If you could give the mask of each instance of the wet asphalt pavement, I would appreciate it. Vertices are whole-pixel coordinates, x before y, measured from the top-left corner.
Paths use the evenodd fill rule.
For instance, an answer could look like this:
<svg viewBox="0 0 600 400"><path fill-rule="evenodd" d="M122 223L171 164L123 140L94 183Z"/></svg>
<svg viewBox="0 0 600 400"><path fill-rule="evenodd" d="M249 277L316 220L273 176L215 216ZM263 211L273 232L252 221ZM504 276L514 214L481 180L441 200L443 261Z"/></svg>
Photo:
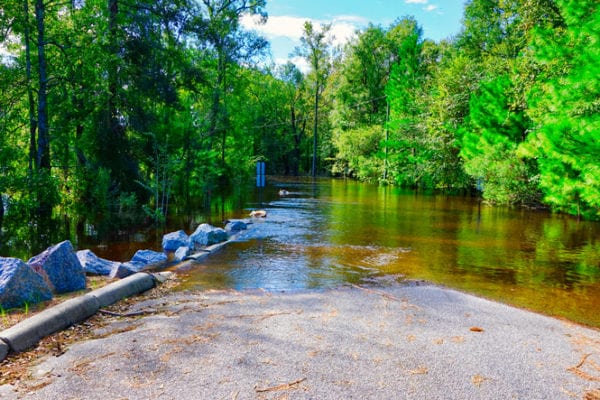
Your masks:
<svg viewBox="0 0 600 400"><path fill-rule="evenodd" d="M139 318L121 318L102 328L103 338L73 344L61 357L50 356L32 368L32 380L16 386L0 386L0 399L377 399L579 399L598 395L600 388L600 332L573 324L432 285L395 283L382 286L344 286L336 289L284 292L243 291L216 291L173 293L161 299L146 300L133 305L131 311L145 310L152 314Z"/></svg>

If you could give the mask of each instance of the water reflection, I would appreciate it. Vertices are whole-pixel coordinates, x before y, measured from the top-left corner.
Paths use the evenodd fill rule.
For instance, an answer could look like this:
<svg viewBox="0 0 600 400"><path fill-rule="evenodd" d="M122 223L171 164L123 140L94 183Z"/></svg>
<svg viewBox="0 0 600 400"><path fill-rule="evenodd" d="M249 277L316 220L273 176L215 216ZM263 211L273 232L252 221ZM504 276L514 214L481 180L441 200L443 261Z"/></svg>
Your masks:
<svg viewBox="0 0 600 400"><path fill-rule="evenodd" d="M258 222L236 243L231 244L218 255L209 258L188 270L187 288L263 288L269 290L288 290L333 287L345 282L355 283L387 276L426 280L600 327L600 246L597 241L600 228L598 223L576 221L567 217L554 216L544 212L485 206L470 198L419 194L394 188L334 180L320 180L315 182L298 181L272 182L272 188L263 195L264 204L249 202L248 208L265 207L269 213L266 220ZM283 187L291 192L288 196L279 198L276 191Z"/></svg>

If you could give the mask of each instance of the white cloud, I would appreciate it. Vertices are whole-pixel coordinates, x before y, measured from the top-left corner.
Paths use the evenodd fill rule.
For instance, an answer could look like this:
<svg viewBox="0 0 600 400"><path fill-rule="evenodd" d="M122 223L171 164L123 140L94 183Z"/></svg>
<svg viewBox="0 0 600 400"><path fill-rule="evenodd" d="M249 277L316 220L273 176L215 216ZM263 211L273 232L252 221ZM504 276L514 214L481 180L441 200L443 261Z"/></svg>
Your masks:
<svg viewBox="0 0 600 400"><path fill-rule="evenodd" d="M350 22L340 21L334 21L332 24L331 31L330 31L333 37L333 46L343 45L351 40L355 35L358 27Z"/></svg>
<svg viewBox="0 0 600 400"><path fill-rule="evenodd" d="M333 22L338 21L343 21L355 24L356 25L361 25L359 26L365 25L369 23L369 20L366 18L361 16L351 15L340 15L335 17L334 18Z"/></svg>
<svg viewBox="0 0 600 400"><path fill-rule="evenodd" d="M435 10L439 8L438 7L437 5L429 4L431 5L427 5L424 9L425 11L430 12Z"/></svg>
<svg viewBox="0 0 600 400"><path fill-rule="evenodd" d="M275 61L276 64L281 65L285 64L289 61L293 63L300 71L304 73L308 73L310 70L310 66L306 59L302 57L296 56L288 58L276 58Z"/></svg>
<svg viewBox="0 0 600 400"><path fill-rule="evenodd" d="M290 54L282 54L277 47L275 39L286 39L294 46L299 46L304 29L304 25L306 21L311 21L316 28L324 24L331 24L331 38L333 46L342 46L354 37L357 29L367 25L368 21L364 17L349 15L343 15L337 16L328 21L307 18L288 16L269 16L265 24L259 24L260 19L256 17L246 15L241 18L241 23L244 28L250 30L254 30L263 35L271 41L274 54L274 60L276 64L282 64L292 60L302 71L308 71L308 66L303 59L296 57L292 58L286 57Z"/></svg>
<svg viewBox="0 0 600 400"><path fill-rule="evenodd" d="M289 38L293 40L299 40L302 35L304 24L307 19L287 16L270 16L265 24L259 24L260 19L249 15L244 15L241 19L241 23L244 28L257 31L267 36L281 36Z"/></svg>
<svg viewBox="0 0 600 400"><path fill-rule="evenodd" d="M363 17L346 15L338 16L329 21L314 20L309 18L286 16L269 16L267 21L264 25L259 23L259 18L246 15L241 18L241 25L247 29L255 30L268 37L285 37L294 41L298 41L302 37L305 21L311 21L315 27L325 24L332 23L331 32L334 37L334 45L346 43L354 36L355 32L359 27L367 24L367 20Z"/></svg>

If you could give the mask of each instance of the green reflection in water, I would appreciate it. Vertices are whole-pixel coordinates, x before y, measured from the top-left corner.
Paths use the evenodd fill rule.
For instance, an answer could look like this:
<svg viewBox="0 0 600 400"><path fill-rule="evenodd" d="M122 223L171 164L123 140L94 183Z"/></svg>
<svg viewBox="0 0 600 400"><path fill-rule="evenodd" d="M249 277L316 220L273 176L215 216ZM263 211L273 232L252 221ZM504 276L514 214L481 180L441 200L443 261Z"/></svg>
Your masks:
<svg viewBox="0 0 600 400"><path fill-rule="evenodd" d="M364 266L376 268L383 274L400 274L413 279L423 279L526 308L600 327L600 245L597 240L600 230L598 223L576 221L567 217L556 216L543 212L485 206L470 198L426 195L350 182L332 181L330 193L325 198L329 217L326 229L327 240L334 244L372 245L382 249L382 255L376 263ZM355 254L347 253L340 262L352 265L358 259ZM384 250L390 248L408 250L397 254Z"/></svg>

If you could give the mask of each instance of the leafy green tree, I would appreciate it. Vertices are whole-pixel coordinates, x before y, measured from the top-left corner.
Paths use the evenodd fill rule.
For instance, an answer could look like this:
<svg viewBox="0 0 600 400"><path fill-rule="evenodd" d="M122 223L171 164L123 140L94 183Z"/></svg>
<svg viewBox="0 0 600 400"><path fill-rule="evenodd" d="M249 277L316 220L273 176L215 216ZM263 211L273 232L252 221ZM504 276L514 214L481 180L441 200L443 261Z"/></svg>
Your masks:
<svg viewBox="0 0 600 400"><path fill-rule="evenodd" d="M302 44L296 50L296 54L304 58L308 63L311 69L308 78L312 82L314 99L313 126L313 150L311 170L311 175L315 178L317 171L318 135L319 113L319 101L325 87L326 83L331 67L330 53L331 39L329 33L331 29L331 25L322 25L316 29L310 21L305 21L303 34L300 40Z"/></svg>
<svg viewBox="0 0 600 400"><path fill-rule="evenodd" d="M239 62L249 62L254 58L260 55L266 47L266 41L252 32L248 32L241 29L239 20L242 15L246 14L258 16L265 20L267 15L264 9L266 4L265 0L202 0L200 14L195 22L195 31L201 44L214 61L212 69L212 102L210 112L208 129L211 140L209 144L211 148L217 144L216 140L220 135L221 168L225 167L227 133L230 127L229 115L227 113L227 94L232 83L228 78L228 68Z"/></svg>
<svg viewBox="0 0 600 400"><path fill-rule="evenodd" d="M425 108L426 112L423 117L426 128L428 155L425 173L430 176L435 188L448 189L464 189L470 186L470 178L465 174L460 152L459 130L469 113L469 101L471 93L476 91L479 83L478 76L481 72L481 67L463 54L453 44L445 42L439 45L439 61L431 73L431 78L426 89Z"/></svg>
<svg viewBox="0 0 600 400"><path fill-rule="evenodd" d="M531 54L530 39L535 26L553 27L561 21L552 1L511 1L499 2L483 0L473 0L466 5L464 27L457 42L460 51L478 65L475 69L480 75L475 81L475 90L469 102L469 113L456 132L461 132L461 150L466 172L483 188L483 196L490 201L506 203L537 203L540 197L538 187L539 177L536 163L525 159L520 151L521 144L526 140L533 126L527 112L528 107L526 94L536 82L542 70Z"/></svg>
<svg viewBox="0 0 600 400"><path fill-rule="evenodd" d="M505 75L498 77L492 81L481 84L477 93L471 98L469 115L462 140L461 154L464 160L466 172L482 184L484 196L487 200L505 204L522 203L530 203L536 200L533 196L537 193L536 169L534 163L530 163L517 155L518 146L525 141L527 132L530 127L530 123L523 110L516 109L511 102L515 88L509 77Z"/></svg>
<svg viewBox="0 0 600 400"><path fill-rule="evenodd" d="M384 132L381 125L372 125L344 131L344 133L333 138L334 144L337 151L336 156L338 160L344 160L343 164L337 164L337 168L344 168L344 170L333 170L334 173L341 173L347 176L352 176L365 181L371 181L379 179L381 177L383 165L381 157L376 157L381 150L380 145L384 139Z"/></svg>
<svg viewBox="0 0 600 400"><path fill-rule="evenodd" d="M423 176L421 165L421 141L423 137L423 131L420 125L420 116L422 112L421 91L424 82L425 74L422 61L423 42L421 29L413 18L407 18L400 21L395 28L395 34L401 39L398 51L398 60L393 65L389 81L386 87L386 92L390 106L390 135L385 145L390 151L388 158L392 177L399 185L418 186Z"/></svg>
<svg viewBox="0 0 600 400"><path fill-rule="evenodd" d="M254 165L255 161L259 159L266 161L269 173L275 174L290 173L290 161L287 156L289 151L293 148L293 139L290 134L289 123L289 107L293 106L292 88L284 81L276 78L270 71L249 70L239 75L247 79L247 83L236 100L235 109L244 112L236 114L236 121L242 122L235 130L242 132L251 130L253 134L246 138L241 138L240 143L236 143L233 147L238 153L237 160L241 157L249 160L250 165ZM243 157L239 152L246 149L247 155ZM252 143L247 142L251 137ZM253 99L249 103L247 99Z"/></svg>
<svg viewBox="0 0 600 400"><path fill-rule="evenodd" d="M597 1L576 1L558 0L557 4L564 19L564 26L554 27L544 26L537 30L534 38L535 54L546 70L544 78L529 93L530 115L537 125L534 134L528 138L528 145L523 147L525 153L537 160L540 170L540 184L545 196L545 200L557 210L584 217L600 218L600 167L598 163L600 122L600 84L598 78L600 74L600 12Z"/></svg>
<svg viewBox="0 0 600 400"><path fill-rule="evenodd" d="M306 98L303 94L307 92L305 77L293 63L289 62L281 67L277 74L284 85L283 89L284 101L287 106L287 112L289 120L286 131L291 140L291 145L282 155L286 161L284 173L298 176L300 171L302 148L306 146L306 128L309 104Z"/></svg>
<svg viewBox="0 0 600 400"><path fill-rule="evenodd" d="M389 31L379 26L370 25L363 31L357 33L357 38L346 46L344 53L333 74L331 80L335 80L333 94L334 99L330 119L332 126L332 139L336 154L336 161L331 169L333 173L356 177L363 180L376 180L381 177L383 166L380 143L383 141L384 127L387 117L387 103L385 93L385 86L389 78L391 65L396 58L396 46L388 35ZM369 168L362 168L363 163L368 164ZM365 145L358 145L359 141Z"/></svg>
<svg viewBox="0 0 600 400"><path fill-rule="evenodd" d="M377 124L382 125L386 117L385 86L389 78L390 71L396 52L395 44L391 43L386 30L381 27L370 25L364 31L359 32L356 40L347 45L337 78L336 87L336 104L339 108L334 111L341 114L339 124L342 129L347 125L354 126L364 124Z"/></svg>
<svg viewBox="0 0 600 400"><path fill-rule="evenodd" d="M17 144L10 140L14 135L15 125L18 126L19 120L19 115L23 109L12 105L19 102L18 101L13 90L13 83L18 81L19 72L16 68L0 63L0 75L2 78L0 81L0 209L0 238L2 237L4 217L4 206L8 198L15 188L14 186L15 166L19 153Z"/></svg>

